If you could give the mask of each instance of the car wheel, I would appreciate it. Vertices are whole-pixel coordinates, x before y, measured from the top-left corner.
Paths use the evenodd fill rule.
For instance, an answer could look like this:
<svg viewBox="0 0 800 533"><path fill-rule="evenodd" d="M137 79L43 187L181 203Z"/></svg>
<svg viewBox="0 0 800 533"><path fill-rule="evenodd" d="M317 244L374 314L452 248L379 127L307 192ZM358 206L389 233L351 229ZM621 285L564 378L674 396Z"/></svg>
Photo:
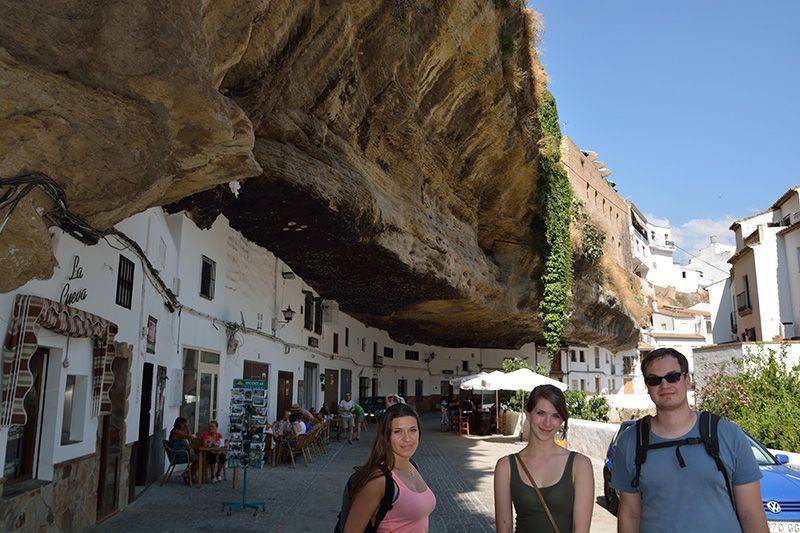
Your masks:
<svg viewBox="0 0 800 533"><path fill-rule="evenodd" d="M616 516L618 512L619 502L618 492L610 486L610 481L611 473L605 468L603 472L604 482L604 495L606 502L606 507L612 514Z"/></svg>

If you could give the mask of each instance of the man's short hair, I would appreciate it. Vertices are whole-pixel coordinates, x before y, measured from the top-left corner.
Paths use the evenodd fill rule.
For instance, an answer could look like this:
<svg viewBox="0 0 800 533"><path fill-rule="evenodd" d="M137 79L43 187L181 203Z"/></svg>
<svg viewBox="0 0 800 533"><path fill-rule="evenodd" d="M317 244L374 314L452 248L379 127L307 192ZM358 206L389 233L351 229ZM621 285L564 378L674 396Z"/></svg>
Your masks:
<svg viewBox="0 0 800 533"><path fill-rule="evenodd" d="M648 353L642 360L640 364L642 375L646 375L647 368L654 360L666 357L673 357L677 360L682 373L688 374L689 370L688 359L680 352L673 348L659 348Z"/></svg>

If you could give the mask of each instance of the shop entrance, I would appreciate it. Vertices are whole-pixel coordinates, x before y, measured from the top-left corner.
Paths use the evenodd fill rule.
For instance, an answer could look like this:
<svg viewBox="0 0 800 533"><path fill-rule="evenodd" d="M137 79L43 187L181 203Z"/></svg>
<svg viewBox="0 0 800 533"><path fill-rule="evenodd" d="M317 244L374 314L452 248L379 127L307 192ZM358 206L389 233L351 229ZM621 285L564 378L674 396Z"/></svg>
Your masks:
<svg viewBox="0 0 800 533"><path fill-rule="evenodd" d="M280 420L284 412L289 411L292 404L293 390L293 372L278 371L278 387L277 410L277 418Z"/></svg>
<svg viewBox="0 0 800 533"><path fill-rule="evenodd" d="M338 403L338 370L325 369L325 391L324 400L329 409Z"/></svg>
<svg viewBox="0 0 800 533"><path fill-rule="evenodd" d="M25 426L10 426L8 435L4 473L6 479L3 488L3 497L9 497L26 490L38 475L38 462L37 457L41 442L41 435L39 430L44 413L43 408L47 383L47 365L49 358L49 350L40 348L29 359L29 369L33 377L31 388L24 400L24 406L27 416Z"/></svg>

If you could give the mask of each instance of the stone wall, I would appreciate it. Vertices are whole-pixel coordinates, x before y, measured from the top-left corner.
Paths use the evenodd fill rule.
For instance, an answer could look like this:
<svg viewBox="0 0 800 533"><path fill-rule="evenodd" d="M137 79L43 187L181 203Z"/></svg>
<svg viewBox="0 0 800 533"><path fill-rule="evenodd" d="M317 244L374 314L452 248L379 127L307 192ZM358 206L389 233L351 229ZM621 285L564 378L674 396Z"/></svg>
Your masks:
<svg viewBox="0 0 800 533"><path fill-rule="evenodd" d="M96 506L96 493L98 474L98 462L94 453L86 456L55 465L53 481L4 500L0 512L0 531L21 531L60 532L83 531L95 524Z"/></svg>
<svg viewBox="0 0 800 533"><path fill-rule="evenodd" d="M570 419L569 423L568 438L569 448L585 455L594 461L604 461L608 447L615 435L619 427L618 425L606 423L576 419Z"/></svg>

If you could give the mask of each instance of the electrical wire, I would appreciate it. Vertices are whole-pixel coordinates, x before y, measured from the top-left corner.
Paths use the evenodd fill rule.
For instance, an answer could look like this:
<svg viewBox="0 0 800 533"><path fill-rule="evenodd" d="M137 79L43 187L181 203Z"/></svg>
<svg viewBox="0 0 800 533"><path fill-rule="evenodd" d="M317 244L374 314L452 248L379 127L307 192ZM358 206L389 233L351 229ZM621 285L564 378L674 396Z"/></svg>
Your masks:
<svg viewBox="0 0 800 533"><path fill-rule="evenodd" d="M711 267L714 268L727 275L731 273L728 271L726 271L704 260L698 256L682 248L676 244L674 244L675 248L676 248Z"/></svg>

